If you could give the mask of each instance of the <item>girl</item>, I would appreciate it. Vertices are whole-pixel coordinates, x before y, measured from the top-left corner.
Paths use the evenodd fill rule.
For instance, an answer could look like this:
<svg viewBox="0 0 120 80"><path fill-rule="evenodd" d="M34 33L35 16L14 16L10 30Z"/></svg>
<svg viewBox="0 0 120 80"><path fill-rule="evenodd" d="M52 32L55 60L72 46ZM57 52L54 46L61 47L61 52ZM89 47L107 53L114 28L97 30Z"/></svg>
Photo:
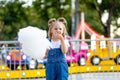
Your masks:
<svg viewBox="0 0 120 80"><path fill-rule="evenodd" d="M65 19L63 18L58 18L57 21L54 17L52 20L51 18L48 22L49 29L48 34L48 35L50 42L50 46L46 53L47 55L46 71L46 80L68 80L68 67L65 57L66 52L67 54L69 44L65 39L66 30L66 26L65 28L66 24L67 24Z"/></svg>

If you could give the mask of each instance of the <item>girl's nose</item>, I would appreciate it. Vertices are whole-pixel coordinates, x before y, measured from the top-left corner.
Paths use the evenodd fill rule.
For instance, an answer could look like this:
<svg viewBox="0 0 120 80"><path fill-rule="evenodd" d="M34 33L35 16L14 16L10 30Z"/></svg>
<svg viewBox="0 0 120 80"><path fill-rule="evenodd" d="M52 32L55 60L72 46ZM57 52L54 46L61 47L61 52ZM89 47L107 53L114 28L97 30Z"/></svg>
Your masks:
<svg viewBox="0 0 120 80"><path fill-rule="evenodd" d="M61 33L59 29L58 31L56 32L60 34Z"/></svg>

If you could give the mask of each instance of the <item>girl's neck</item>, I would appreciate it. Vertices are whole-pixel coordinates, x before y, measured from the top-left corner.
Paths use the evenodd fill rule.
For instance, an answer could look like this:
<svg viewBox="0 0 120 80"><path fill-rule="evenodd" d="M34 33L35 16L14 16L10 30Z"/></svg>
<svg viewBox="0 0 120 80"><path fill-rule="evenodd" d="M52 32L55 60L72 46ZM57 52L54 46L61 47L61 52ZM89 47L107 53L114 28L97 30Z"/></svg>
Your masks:
<svg viewBox="0 0 120 80"><path fill-rule="evenodd" d="M53 38L51 39L54 41L61 41L59 39Z"/></svg>

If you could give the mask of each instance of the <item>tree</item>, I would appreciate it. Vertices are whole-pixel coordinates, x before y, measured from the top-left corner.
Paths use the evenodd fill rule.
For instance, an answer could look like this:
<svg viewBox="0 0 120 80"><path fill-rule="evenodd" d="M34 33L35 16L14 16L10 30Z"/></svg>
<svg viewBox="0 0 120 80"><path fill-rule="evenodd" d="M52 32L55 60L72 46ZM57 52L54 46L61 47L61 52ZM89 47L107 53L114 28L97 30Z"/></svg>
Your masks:
<svg viewBox="0 0 120 80"><path fill-rule="evenodd" d="M4 27L1 27L1 35L0 33L1 37L1 40L7 40L15 38L17 35L17 33L20 27L25 25L23 24L26 24L25 21L26 20L27 22L27 17L25 13L24 8L21 6L25 3L23 2L19 2L19 0L14 0L16 1L7 1L9 2L5 1L1 1L0 4L1 2L0 19L1 23L5 25L1 25Z"/></svg>
<svg viewBox="0 0 120 80"><path fill-rule="evenodd" d="M42 29L48 30L47 23L47 22L49 19L50 18L57 17L55 18L60 17L61 17L61 16L66 18L68 22L68 26L70 26L70 15L71 17L70 8L70 1L62 0L57 0L59 1L54 0L50 1L42 0L35 0L31 6L24 6L25 2L21 2L20 0L11 0L13 1L2 0L4 1L0 1L1 4L0 5L1 6L0 9L0 24L3 24L0 27L1 34L0 35L0 39L3 40L10 40L16 37L17 35L18 30L21 28L28 26L33 26L38 27ZM71 27L67 27L69 33L70 28Z"/></svg>
<svg viewBox="0 0 120 80"><path fill-rule="evenodd" d="M120 8L119 10L120 5L120 1L118 0L103 0L101 4L100 4L96 2L96 6L95 4L96 8L96 11L97 9L100 19L101 23L103 26L105 34L106 37L110 37L110 29L111 27L109 26L114 25L118 27L120 26L120 25L117 24L117 21L120 16ZM108 18L105 23L101 20L102 16L102 15L105 11L109 14L108 17Z"/></svg>
<svg viewBox="0 0 120 80"><path fill-rule="evenodd" d="M71 9L71 0L48 0L35 0L31 6L24 7L22 6L26 3L24 2L20 2L20 0L14 0L10 1L4 0L0 2L0 39L4 40L8 40L12 39L17 36L17 33L19 29L24 27L29 26L29 25L38 27L42 29L48 30L47 22L49 19L54 17L57 18L63 16L61 17L65 17L68 23L67 30L70 35L71 33L71 20L72 16ZM119 27L120 25L120 24L117 23L117 21L120 15L120 8L119 10L120 1L118 0L102 0L102 2L100 3L97 2L97 0L79 0L79 4L80 12L84 12L85 14L85 21L98 32L106 36L106 37L110 37L110 26L113 25ZM106 22L104 22L102 21L102 17L105 12L106 12L109 14L107 19ZM75 26L77 26L76 24Z"/></svg>
<svg viewBox="0 0 120 80"><path fill-rule="evenodd" d="M98 25L100 25L96 27L99 28L101 25L102 27L100 28L104 30L103 33L106 37L110 37L110 31L111 25L113 25L119 27L120 26L117 22L117 21L120 16L120 8L119 10L120 5L120 1L118 0L102 0L102 2L100 3L98 3L98 0L81 0L80 4L83 11L85 9L89 11L85 11L90 13L85 15L89 16L87 15L95 15L90 17L92 17L96 18L97 22ZM107 19L106 22L103 22L102 20L103 14L106 12L109 14ZM96 22L95 20L94 22Z"/></svg>
<svg viewBox="0 0 120 80"><path fill-rule="evenodd" d="M35 11L37 16L40 20L40 25L39 23L40 28L47 30L48 30L47 21L51 18L57 18L63 16L61 17L65 17L68 22L68 26L71 26L69 22L71 20L71 16L70 9L71 8L70 5L70 1L62 0L51 0L53 1L49 0L43 0L39 1L41 0L37 0L33 2L33 6L34 10ZM70 27L67 27L68 32L70 32Z"/></svg>

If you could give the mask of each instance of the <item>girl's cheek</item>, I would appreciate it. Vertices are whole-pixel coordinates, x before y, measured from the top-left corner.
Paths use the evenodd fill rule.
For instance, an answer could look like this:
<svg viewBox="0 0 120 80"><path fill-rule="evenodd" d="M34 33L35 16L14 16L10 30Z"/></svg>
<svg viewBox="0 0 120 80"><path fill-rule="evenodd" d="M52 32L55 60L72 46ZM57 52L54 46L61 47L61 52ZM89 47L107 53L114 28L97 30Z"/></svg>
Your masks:
<svg viewBox="0 0 120 80"><path fill-rule="evenodd" d="M58 34L55 34L56 37Z"/></svg>
<svg viewBox="0 0 120 80"><path fill-rule="evenodd" d="M55 37L59 35L56 33L52 35Z"/></svg>

